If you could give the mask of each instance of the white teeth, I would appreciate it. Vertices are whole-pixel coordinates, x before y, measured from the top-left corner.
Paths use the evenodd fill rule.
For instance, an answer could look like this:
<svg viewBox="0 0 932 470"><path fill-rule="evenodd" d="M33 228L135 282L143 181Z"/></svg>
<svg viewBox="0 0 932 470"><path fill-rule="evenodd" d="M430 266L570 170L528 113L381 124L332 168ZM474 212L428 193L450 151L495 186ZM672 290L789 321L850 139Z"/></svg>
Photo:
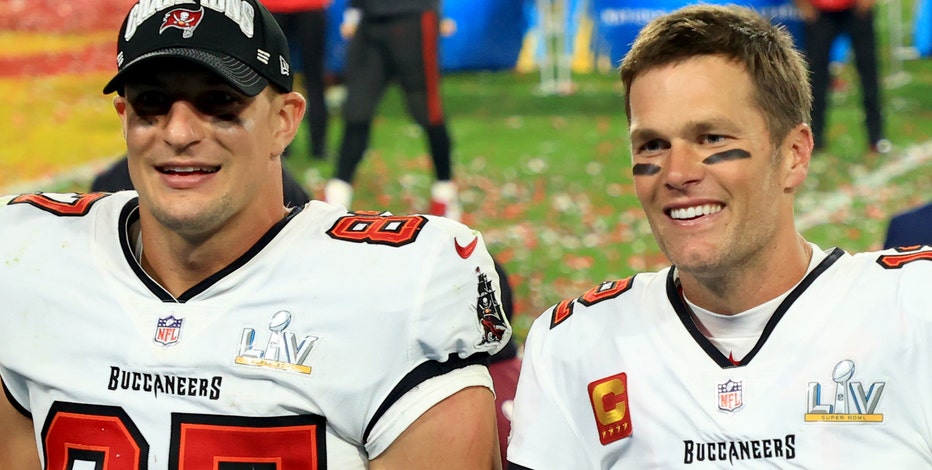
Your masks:
<svg viewBox="0 0 932 470"><path fill-rule="evenodd" d="M173 173L191 173L198 172L211 173L216 171L216 169L207 167L174 167L170 168L167 168L163 171Z"/></svg>
<svg viewBox="0 0 932 470"><path fill-rule="evenodd" d="M685 208L673 209L669 212L672 219L692 219L701 216L710 215L721 211L723 207L717 204L712 205L707 203L706 205L696 206Z"/></svg>

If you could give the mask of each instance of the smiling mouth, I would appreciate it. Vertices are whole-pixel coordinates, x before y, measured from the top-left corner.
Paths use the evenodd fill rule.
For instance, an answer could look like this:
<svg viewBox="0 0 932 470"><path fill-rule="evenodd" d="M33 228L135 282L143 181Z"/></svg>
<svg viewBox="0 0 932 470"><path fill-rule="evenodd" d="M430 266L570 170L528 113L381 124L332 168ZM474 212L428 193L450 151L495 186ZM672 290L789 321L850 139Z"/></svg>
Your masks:
<svg viewBox="0 0 932 470"><path fill-rule="evenodd" d="M204 174L210 174L219 171L219 166L189 166L187 167L157 167L158 171L167 175L181 175Z"/></svg>
<svg viewBox="0 0 932 470"><path fill-rule="evenodd" d="M708 204L704 205L683 208L669 209L668 214L672 219L679 220L688 220L695 219L700 217L714 214L721 211L724 206L717 204Z"/></svg>

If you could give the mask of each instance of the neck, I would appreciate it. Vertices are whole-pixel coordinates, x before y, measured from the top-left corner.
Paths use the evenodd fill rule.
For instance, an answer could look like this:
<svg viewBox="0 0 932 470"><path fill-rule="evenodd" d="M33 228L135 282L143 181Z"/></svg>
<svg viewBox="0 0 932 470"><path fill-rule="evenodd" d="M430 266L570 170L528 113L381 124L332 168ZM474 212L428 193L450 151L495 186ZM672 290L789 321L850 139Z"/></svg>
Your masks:
<svg viewBox="0 0 932 470"><path fill-rule="evenodd" d="M130 238L139 241L144 248L134 247L136 252L141 252L139 262L145 272L176 298L185 292L231 264L243 255L258 242L260 238L279 221L290 213L282 206L280 211L275 211L274 216L260 217L253 213L248 214L249 220L245 223L232 220L223 228L206 235L202 234L196 237L186 236L161 225L153 217L146 217L143 210L140 214L140 222L134 230L138 230L139 237Z"/></svg>
<svg viewBox="0 0 932 470"><path fill-rule="evenodd" d="M795 234L796 240L785 250L772 252L769 256L759 257L738 266L733 266L721 273L706 274L680 271L679 275L683 293L691 302L713 312L730 315L740 313L778 297L800 282L806 274L812 254L812 248L801 235Z"/></svg>

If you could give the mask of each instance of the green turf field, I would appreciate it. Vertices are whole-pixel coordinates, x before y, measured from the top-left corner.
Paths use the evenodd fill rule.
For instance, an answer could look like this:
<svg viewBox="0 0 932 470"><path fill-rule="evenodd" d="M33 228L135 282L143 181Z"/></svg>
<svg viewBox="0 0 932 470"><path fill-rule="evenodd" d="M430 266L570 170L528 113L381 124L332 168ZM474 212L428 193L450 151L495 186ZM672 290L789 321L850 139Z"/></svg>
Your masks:
<svg viewBox="0 0 932 470"><path fill-rule="evenodd" d="M445 105L454 142L455 173L465 207L465 222L484 233L491 251L506 267L515 290L517 335L522 338L532 318L562 298L575 297L602 280L622 278L640 270L659 268L667 263L657 250L632 190L622 97L617 77L611 72L574 75L578 91L570 96L544 96L537 93L538 75L508 71L453 74L444 78ZM814 157L806 191L799 199L797 214L804 235L818 244L856 251L880 247L888 217L894 213L932 199L932 59L907 60L900 66L884 56L884 75L890 77L884 91L888 136L896 148L892 155L866 155L856 76L850 66L842 72L829 117L830 148ZM27 78L0 77L0 91L6 98L0 108L0 137L0 191L86 190L91 171L123 151L119 125L108 98L99 94L108 73L96 72ZM380 107L370 151L357 173L354 209L371 209L405 213L427 210L432 171L421 130L407 117L397 89L392 89ZM301 132L286 163L314 196L319 195L334 163L308 160L306 132ZM22 37L0 34L0 59L24 41ZM330 150L337 151L342 123L335 113L330 125Z"/></svg>

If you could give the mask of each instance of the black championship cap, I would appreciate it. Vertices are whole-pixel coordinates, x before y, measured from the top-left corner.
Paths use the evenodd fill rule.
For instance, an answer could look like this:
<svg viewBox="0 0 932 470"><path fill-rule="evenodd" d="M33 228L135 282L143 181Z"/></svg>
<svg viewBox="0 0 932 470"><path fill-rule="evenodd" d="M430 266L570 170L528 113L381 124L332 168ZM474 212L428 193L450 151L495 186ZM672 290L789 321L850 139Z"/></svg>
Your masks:
<svg viewBox="0 0 932 470"><path fill-rule="evenodd" d="M255 0L139 0L129 12L121 28L118 40L117 60L118 72L103 89L104 95L117 91L122 92L127 71L145 61L155 58L177 58L201 64L216 73L246 95L255 96L271 83L287 91L292 91L293 78L290 71L290 57L286 38L270 12Z"/></svg>

